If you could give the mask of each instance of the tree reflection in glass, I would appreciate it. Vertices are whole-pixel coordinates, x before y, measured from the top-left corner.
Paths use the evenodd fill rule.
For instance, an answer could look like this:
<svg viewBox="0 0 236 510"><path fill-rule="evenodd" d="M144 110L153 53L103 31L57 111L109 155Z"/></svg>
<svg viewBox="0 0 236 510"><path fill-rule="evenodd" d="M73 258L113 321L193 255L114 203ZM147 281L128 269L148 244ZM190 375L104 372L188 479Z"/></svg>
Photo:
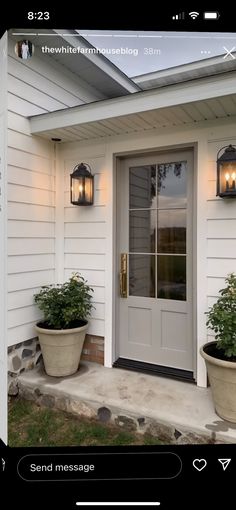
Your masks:
<svg viewBox="0 0 236 510"><path fill-rule="evenodd" d="M159 208L178 207L186 207L186 177L187 163L184 161L157 165L157 184L158 206Z"/></svg>
<svg viewBox="0 0 236 510"><path fill-rule="evenodd" d="M187 210L187 161L176 162L130 167L129 172L129 289L131 295L181 300L186 300L186 232Z"/></svg>

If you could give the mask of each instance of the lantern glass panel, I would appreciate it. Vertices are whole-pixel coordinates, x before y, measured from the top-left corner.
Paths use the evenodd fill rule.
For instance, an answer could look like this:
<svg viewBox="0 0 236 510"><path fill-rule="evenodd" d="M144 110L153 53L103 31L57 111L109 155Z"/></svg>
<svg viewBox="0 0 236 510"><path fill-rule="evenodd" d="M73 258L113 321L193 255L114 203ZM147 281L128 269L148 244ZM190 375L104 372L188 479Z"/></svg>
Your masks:
<svg viewBox="0 0 236 510"><path fill-rule="evenodd" d="M71 194L72 198L72 202L80 202L83 197L83 190L82 179L80 178L73 178L72 176L72 192Z"/></svg>
<svg viewBox="0 0 236 510"><path fill-rule="evenodd" d="M90 204L92 203L93 199L93 179L89 177L85 177L85 184L84 191L85 201Z"/></svg>
<svg viewBox="0 0 236 510"><path fill-rule="evenodd" d="M236 196L236 162L221 162L219 165L219 182L220 194L235 194Z"/></svg>

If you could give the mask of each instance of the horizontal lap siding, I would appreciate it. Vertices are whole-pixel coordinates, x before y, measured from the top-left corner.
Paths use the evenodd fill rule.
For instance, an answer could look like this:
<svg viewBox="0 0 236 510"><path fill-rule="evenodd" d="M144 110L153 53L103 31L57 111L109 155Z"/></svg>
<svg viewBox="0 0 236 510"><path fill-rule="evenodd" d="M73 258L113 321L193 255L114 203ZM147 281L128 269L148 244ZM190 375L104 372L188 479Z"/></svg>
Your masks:
<svg viewBox="0 0 236 510"><path fill-rule="evenodd" d="M16 130L9 129L8 204L8 341L9 345L23 341L35 336L34 325L41 315L39 311L34 304L33 296L42 284L53 283L55 278L55 182L52 147L49 142L36 139L29 136L25 119L17 115ZM20 132L21 126L22 119L22 132Z"/></svg>
<svg viewBox="0 0 236 510"><path fill-rule="evenodd" d="M222 139L208 142L208 161L207 216L207 266L208 288L208 306L211 307L219 295L219 290L225 287L225 278L229 272L236 272L236 204L235 200L216 198L216 163L217 153L221 147L231 143L236 145L236 139L225 139L222 135ZM213 340L213 334L209 331L208 339Z"/></svg>
<svg viewBox="0 0 236 510"><path fill-rule="evenodd" d="M8 275L8 289L9 293L13 292L17 292L26 289L31 289L33 294L35 288L40 287L45 284L49 284L54 283L54 270L42 270L40 271L27 272L22 275L22 273L16 273ZM10 302L10 297L9 300Z"/></svg>
<svg viewBox="0 0 236 510"><path fill-rule="evenodd" d="M15 40L9 40L9 65L8 70L10 75L33 87L50 96L50 95L56 98L64 104L73 105L73 101L76 100L76 104L85 103L101 97L101 94L92 86L85 82L54 59L46 55L42 55L41 49L35 46L34 57L24 62L24 72L22 75L22 62L15 54L14 48Z"/></svg>
<svg viewBox="0 0 236 510"><path fill-rule="evenodd" d="M65 159L64 200L64 222L65 250L64 264L65 270L65 279L69 278L72 272L78 271L88 282L93 288L93 309L91 315L89 327L89 332L91 335L104 336L105 300L105 264L106 242L106 177L104 160L103 156L91 158L91 155L83 153L83 155L78 153L78 158L74 161ZM81 207L71 206L69 192L69 176L77 162L82 160L90 165L94 176L94 186L95 190L94 203L93 207Z"/></svg>
<svg viewBox="0 0 236 510"><path fill-rule="evenodd" d="M31 137L28 116L73 106L97 99L95 88L88 87L62 66L49 57L41 55L40 49L36 47L33 58L24 62L17 58L14 52L14 42L10 40L9 46L8 87L8 251L8 341L9 345L24 341L35 336L34 325L41 315L34 303L33 296L43 284L55 283L55 185L56 176L54 170L53 147L51 143L36 136ZM101 330L104 301L103 287L98 287L98 291L95 295L98 303L98 308L94 316L92 332ZM76 264L72 238L71 257L67 260L69 265ZM88 259L89 266L84 269L89 269L93 261ZM85 267L85 260L78 260ZM102 260L100 260L101 274L103 266ZM102 258L101 246L98 253ZM95 256L96 252L92 251L90 256ZM103 281L95 278L95 281Z"/></svg>

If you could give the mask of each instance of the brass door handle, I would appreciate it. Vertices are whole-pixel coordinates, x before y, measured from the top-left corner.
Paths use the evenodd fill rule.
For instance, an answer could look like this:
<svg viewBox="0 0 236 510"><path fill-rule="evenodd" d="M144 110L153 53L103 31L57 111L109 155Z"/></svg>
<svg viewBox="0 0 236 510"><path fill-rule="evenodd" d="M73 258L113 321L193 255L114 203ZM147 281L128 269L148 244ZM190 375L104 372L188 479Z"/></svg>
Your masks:
<svg viewBox="0 0 236 510"><path fill-rule="evenodd" d="M120 257L120 296L123 298L127 298L127 255L126 253L122 253Z"/></svg>

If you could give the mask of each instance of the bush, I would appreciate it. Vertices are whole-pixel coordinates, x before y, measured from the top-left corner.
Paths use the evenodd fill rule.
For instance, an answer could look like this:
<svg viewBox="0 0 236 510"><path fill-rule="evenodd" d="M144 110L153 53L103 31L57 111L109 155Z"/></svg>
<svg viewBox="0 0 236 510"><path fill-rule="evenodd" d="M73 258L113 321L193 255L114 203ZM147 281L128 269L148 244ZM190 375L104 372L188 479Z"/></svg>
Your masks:
<svg viewBox="0 0 236 510"><path fill-rule="evenodd" d="M227 358L236 358L236 274L230 273L225 280L227 284L226 288L220 290L220 296L216 302L207 313L208 317L207 323L207 327L213 330L215 334L215 338L217 342L217 348L222 350Z"/></svg>
<svg viewBox="0 0 236 510"><path fill-rule="evenodd" d="M87 283L79 273L73 273L73 274L69 281L62 284L55 285L43 286L39 292L34 295L34 299L40 309L44 314L44 327L48 326L52 329L68 329L71 327L75 327L78 322L86 320L90 314L93 307L91 303L92 295L89 293L94 291Z"/></svg>

